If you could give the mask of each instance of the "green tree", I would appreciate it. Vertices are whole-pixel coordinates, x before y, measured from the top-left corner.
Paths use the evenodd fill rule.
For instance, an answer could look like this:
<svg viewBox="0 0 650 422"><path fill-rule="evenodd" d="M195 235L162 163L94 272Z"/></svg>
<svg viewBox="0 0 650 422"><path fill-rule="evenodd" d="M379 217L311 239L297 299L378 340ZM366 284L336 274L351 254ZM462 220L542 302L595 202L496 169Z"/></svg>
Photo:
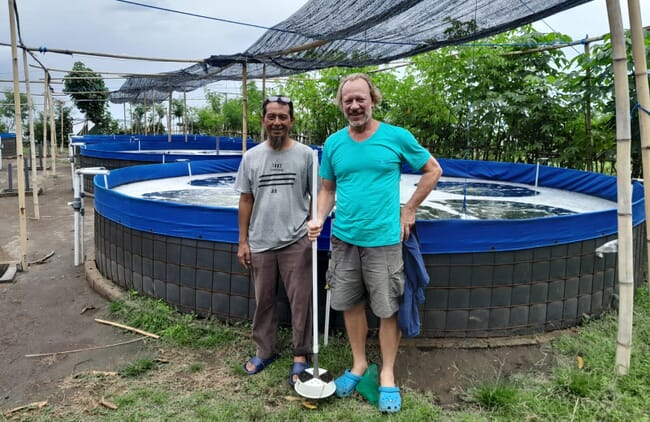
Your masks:
<svg viewBox="0 0 650 422"><path fill-rule="evenodd" d="M55 132L58 142L61 142L61 134L63 134L63 141L64 145L67 145L67 135L73 132L72 108L63 106L61 101L55 100L54 115ZM43 136L43 113L39 112L34 121L34 139L36 143L42 142ZM47 126L48 134L50 129L49 120ZM61 117L63 114L63 120ZM63 123L63 129L61 126Z"/></svg>
<svg viewBox="0 0 650 422"><path fill-rule="evenodd" d="M328 136L348 124L334 101L339 82L342 76L354 70L349 69L331 68L320 71L289 78L284 85L279 86L277 92L287 95L293 100L295 107L295 123L293 131L313 144L322 145Z"/></svg>
<svg viewBox="0 0 650 422"><path fill-rule="evenodd" d="M14 132L16 128L16 117L14 99L14 94L13 90L7 90L3 92L5 97L0 100L0 123L3 127L2 131L9 132ZM28 108L27 95L20 93L21 112L20 115L23 128L27 127L28 121L28 114L29 110Z"/></svg>
<svg viewBox="0 0 650 422"><path fill-rule="evenodd" d="M80 111L85 114L86 118L97 126L96 132L101 133L111 128L111 120L110 115L107 110L108 92L103 79L100 74L87 67L81 62L75 62L71 71L67 74L65 78L63 91L68 94Z"/></svg>
<svg viewBox="0 0 650 422"><path fill-rule="evenodd" d="M206 98L208 106L199 108L194 110L192 125L196 132L217 135L227 135L240 136L243 129L242 123L243 109L243 102L241 97L231 98L227 98L222 94L206 91ZM254 138L259 138L260 131L261 99L262 95L255 82L251 80L247 85L247 106L248 136Z"/></svg>
<svg viewBox="0 0 650 422"><path fill-rule="evenodd" d="M165 133L165 129L163 123L163 119L166 117L167 113L166 107L162 103L157 103L152 106L151 112L151 117L150 121L153 123L152 133L157 134L161 134Z"/></svg>
<svg viewBox="0 0 650 422"><path fill-rule="evenodd" d="M172 125L174 127L176 127L176 132L183 132L183 122L185 111L185 105L183 101L179 99L172 99L172 114L174 121ZM173 133L172 129L169 130Z"/></svg>

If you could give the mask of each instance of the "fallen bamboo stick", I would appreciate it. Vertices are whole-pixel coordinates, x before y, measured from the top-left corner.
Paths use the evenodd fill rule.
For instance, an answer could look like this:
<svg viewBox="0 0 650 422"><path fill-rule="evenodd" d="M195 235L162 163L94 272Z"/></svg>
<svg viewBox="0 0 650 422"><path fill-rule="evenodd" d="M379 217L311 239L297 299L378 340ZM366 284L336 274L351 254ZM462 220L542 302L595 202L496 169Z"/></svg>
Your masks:
<svg viewBox="0 0 650 422"><path fill-rule="evenodd" d="M119 376L118 372L112 371L104 371L92 370L90 371L80 372L75 374L73 378L77 378L85 376L106 376L110 377L113 376Z"/></svg>
<svg viewBox="0 0 650 422"><path fill-rule="evenodd" d="M95 321L100 323L117 327L138 333L147 336L158 339L161 336L149 332L132 327L122 324L110 321L99 319L96 318Z"/></svg>
<svg viewBox="0 0 650 422"><path fill-rule="evenodd" d="M118 406L112 402L109 401L104 398L101 398L99 402L99 404L109 409L113 410L117 410L118 408Z"/></svg>
<svg viewBox="0 0 650 422"><path fill-rule="evenodd" d="M9 410L4 414L5 416L10 415L17 412L28 409L40 409L48 405L48 401L42 401L40 402L35 402L25 405L14 408Z"/></svg>
<svg viewBox="0 0 650 422"><path fill-rule="evenodd" d="M100 346L96 346L85 348L66 351L45 353L33 354L28 354L24 357L30 358L52 356L63 354L74 353L92 350L107 348L124 345L138 341L144 340L146 337L138 337L140 338L132 339L127 341L106 345Z"/></svg>
<svg viewBox="0 0 650 422"><path fill-rule="evenodd" d="M54 255L55 251L53 250L41 258L34 261L29 262L29 265L41 264L45 263L48 259Z"/></svg>

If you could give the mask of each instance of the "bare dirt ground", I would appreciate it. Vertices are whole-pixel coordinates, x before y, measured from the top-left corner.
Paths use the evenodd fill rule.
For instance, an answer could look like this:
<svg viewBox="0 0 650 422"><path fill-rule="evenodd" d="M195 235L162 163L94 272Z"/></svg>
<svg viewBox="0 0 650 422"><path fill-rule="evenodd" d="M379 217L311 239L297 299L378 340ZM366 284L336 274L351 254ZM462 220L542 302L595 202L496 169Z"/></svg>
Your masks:
<svg viewBox="0 0 650 422"><path fill-rule="evenodd" d="M94 322L95 317L104 311L108 303L85 283L84 265L74 266L74 239L73 210L68 204L73 198L70 164L66 160L58 160L56 174L40 176L43 191L39 198L40 219L34 219L33 196L26 196L27 263L37 261L53 252L52 256L40 264L34 263L28 266L27 271L17 272L13 282L0 284L0 408L4 410L27 403L47 400L53 403L64 399L59 385L64 378L86 370L111 370L138 357L144 346L138 343L117 347L35 358L25 357L30 354L52 353L107 345L125 341L130 338L112 327ZM6 258L21 259L18 196L2 196L0 200L0 246ZM86 245L92 248L92 200L86 200ZM7 159L0 180L0 188L7 190Z"/></svg>
<svg viewBox="0 0 650 422"><path fill-rule="evenodd" d="M156 352L151 345L141 342L107 348L101 347L131 340L134 336L94 321L105 315L108 302L87 284L83 265L74 266L74 243L73 210L68 204L73 198L70 164L64 159L58 159L56 173L41 174L39 184L43 191L39 197L40 220L34 219L34 205L32 196L26 196L27 236L27 262L32 262L25 271L18 272L12 282L0 283L0 415L10 409L30 403L47 400L49 405L74 406L70 381L77 374L90 371L115 371L126 364ZM447 341L405 342L401 348L396 369L399 383L416 390L431 392L441 406L453 406L462 400L468 389L482 381L495 381L516 372L546 371L553 363L544 340L525 339L517 345L502 346L495 342L456 343ZM0 196L0 261L9 257L16 259L20 257L19 209L17 196ZM85 198L85 248L92 251L93 221L92 198ZM96 349L72 353L62 353L41 357L27 357L31 354L64 352L96 347ZM5 169L0 171L0 191L7 188L6 159ZM207 363L217 365L209 356L203 356ZM35 263L52 252L52 256L40 263Z"/></svg>

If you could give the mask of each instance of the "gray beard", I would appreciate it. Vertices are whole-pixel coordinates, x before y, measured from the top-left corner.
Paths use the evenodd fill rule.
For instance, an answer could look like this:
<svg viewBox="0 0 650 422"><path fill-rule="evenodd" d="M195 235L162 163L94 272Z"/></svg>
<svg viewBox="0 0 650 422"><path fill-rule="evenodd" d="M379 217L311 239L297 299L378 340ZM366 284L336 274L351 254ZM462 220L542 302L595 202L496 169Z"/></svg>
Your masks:
<svg viewBox="0 0 650 422"><path fill-rule="evenodd" d="M278 136L271 136L270 135L269 140L271 146L274 150L278 150L282 147L284 139L284 137Z"/></svg>

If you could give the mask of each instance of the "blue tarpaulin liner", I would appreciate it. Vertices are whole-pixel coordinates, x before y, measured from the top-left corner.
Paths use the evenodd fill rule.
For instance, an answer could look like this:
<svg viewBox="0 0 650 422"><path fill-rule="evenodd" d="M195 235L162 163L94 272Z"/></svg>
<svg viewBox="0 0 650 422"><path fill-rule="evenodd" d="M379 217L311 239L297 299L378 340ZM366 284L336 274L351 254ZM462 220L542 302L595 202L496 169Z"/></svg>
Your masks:
<svg viewBox="0 0 650 422"><path fill-rule="evenodd" d="M216 151L230 151L234 152L242 150L241 138L203 136L202 138L189 142L177 141L169 142L161 140L147 138L143 140L138 137L129 140L117 139L109 141L95 141L91 139L89 144L80 147L80 155L87 157L160 163L178 160L197 160L214 159ZM215 154L193 154L189 150L195 151L203 150L208 151L214 150ZM250 138L247 145L248 150L258 144ZM168 154L164 151L187 150L187 154L178 153Z"/></svg>
<svg viewBox="0 0 650 422"><path fill-rule="evenodd" d="M617 208L608 210L570 215L519 220L471 220L453 219L416 221L422 254L462 253L518 250L569 243L602 237L617 233ZM200 239L238 244L237 209L229 208L169 203L128 196L103 187L105 178L97 176L95 180L95 209L103 216L131 228L148 232L193 239ZM574 191L613 201L617 200L616 177L562 168L540 166L538 186ZM533 184L536 172L536 165L478 161L439 159L445 176ZM110 188L130 182L188 175L188 163L170 163L130 167L113 170L107 178ZM237 171L241 156L223 156L218 159L191 162L192 175ZM641 224L645 219L643 192L642 184L634 181L632 191L633 225ZM327 250L330 243L324 232L318 243L320 249Z"/></svg>
<svg viewBox="0 0 650 422"><path fill-rule="evenodd" d="M161 142L169 142L169 134L148 135L140 134L97 134L95 135L77 135L71 136L72 142L88 144L119 142L153 141ZM171 143L183 143L192 144L197 141L214 142L218 139L221 141L239 142L241 147L241 137L234 137L194 134L173 134L171 137ZM249 142L254 142L250 137Z"/></svg>

